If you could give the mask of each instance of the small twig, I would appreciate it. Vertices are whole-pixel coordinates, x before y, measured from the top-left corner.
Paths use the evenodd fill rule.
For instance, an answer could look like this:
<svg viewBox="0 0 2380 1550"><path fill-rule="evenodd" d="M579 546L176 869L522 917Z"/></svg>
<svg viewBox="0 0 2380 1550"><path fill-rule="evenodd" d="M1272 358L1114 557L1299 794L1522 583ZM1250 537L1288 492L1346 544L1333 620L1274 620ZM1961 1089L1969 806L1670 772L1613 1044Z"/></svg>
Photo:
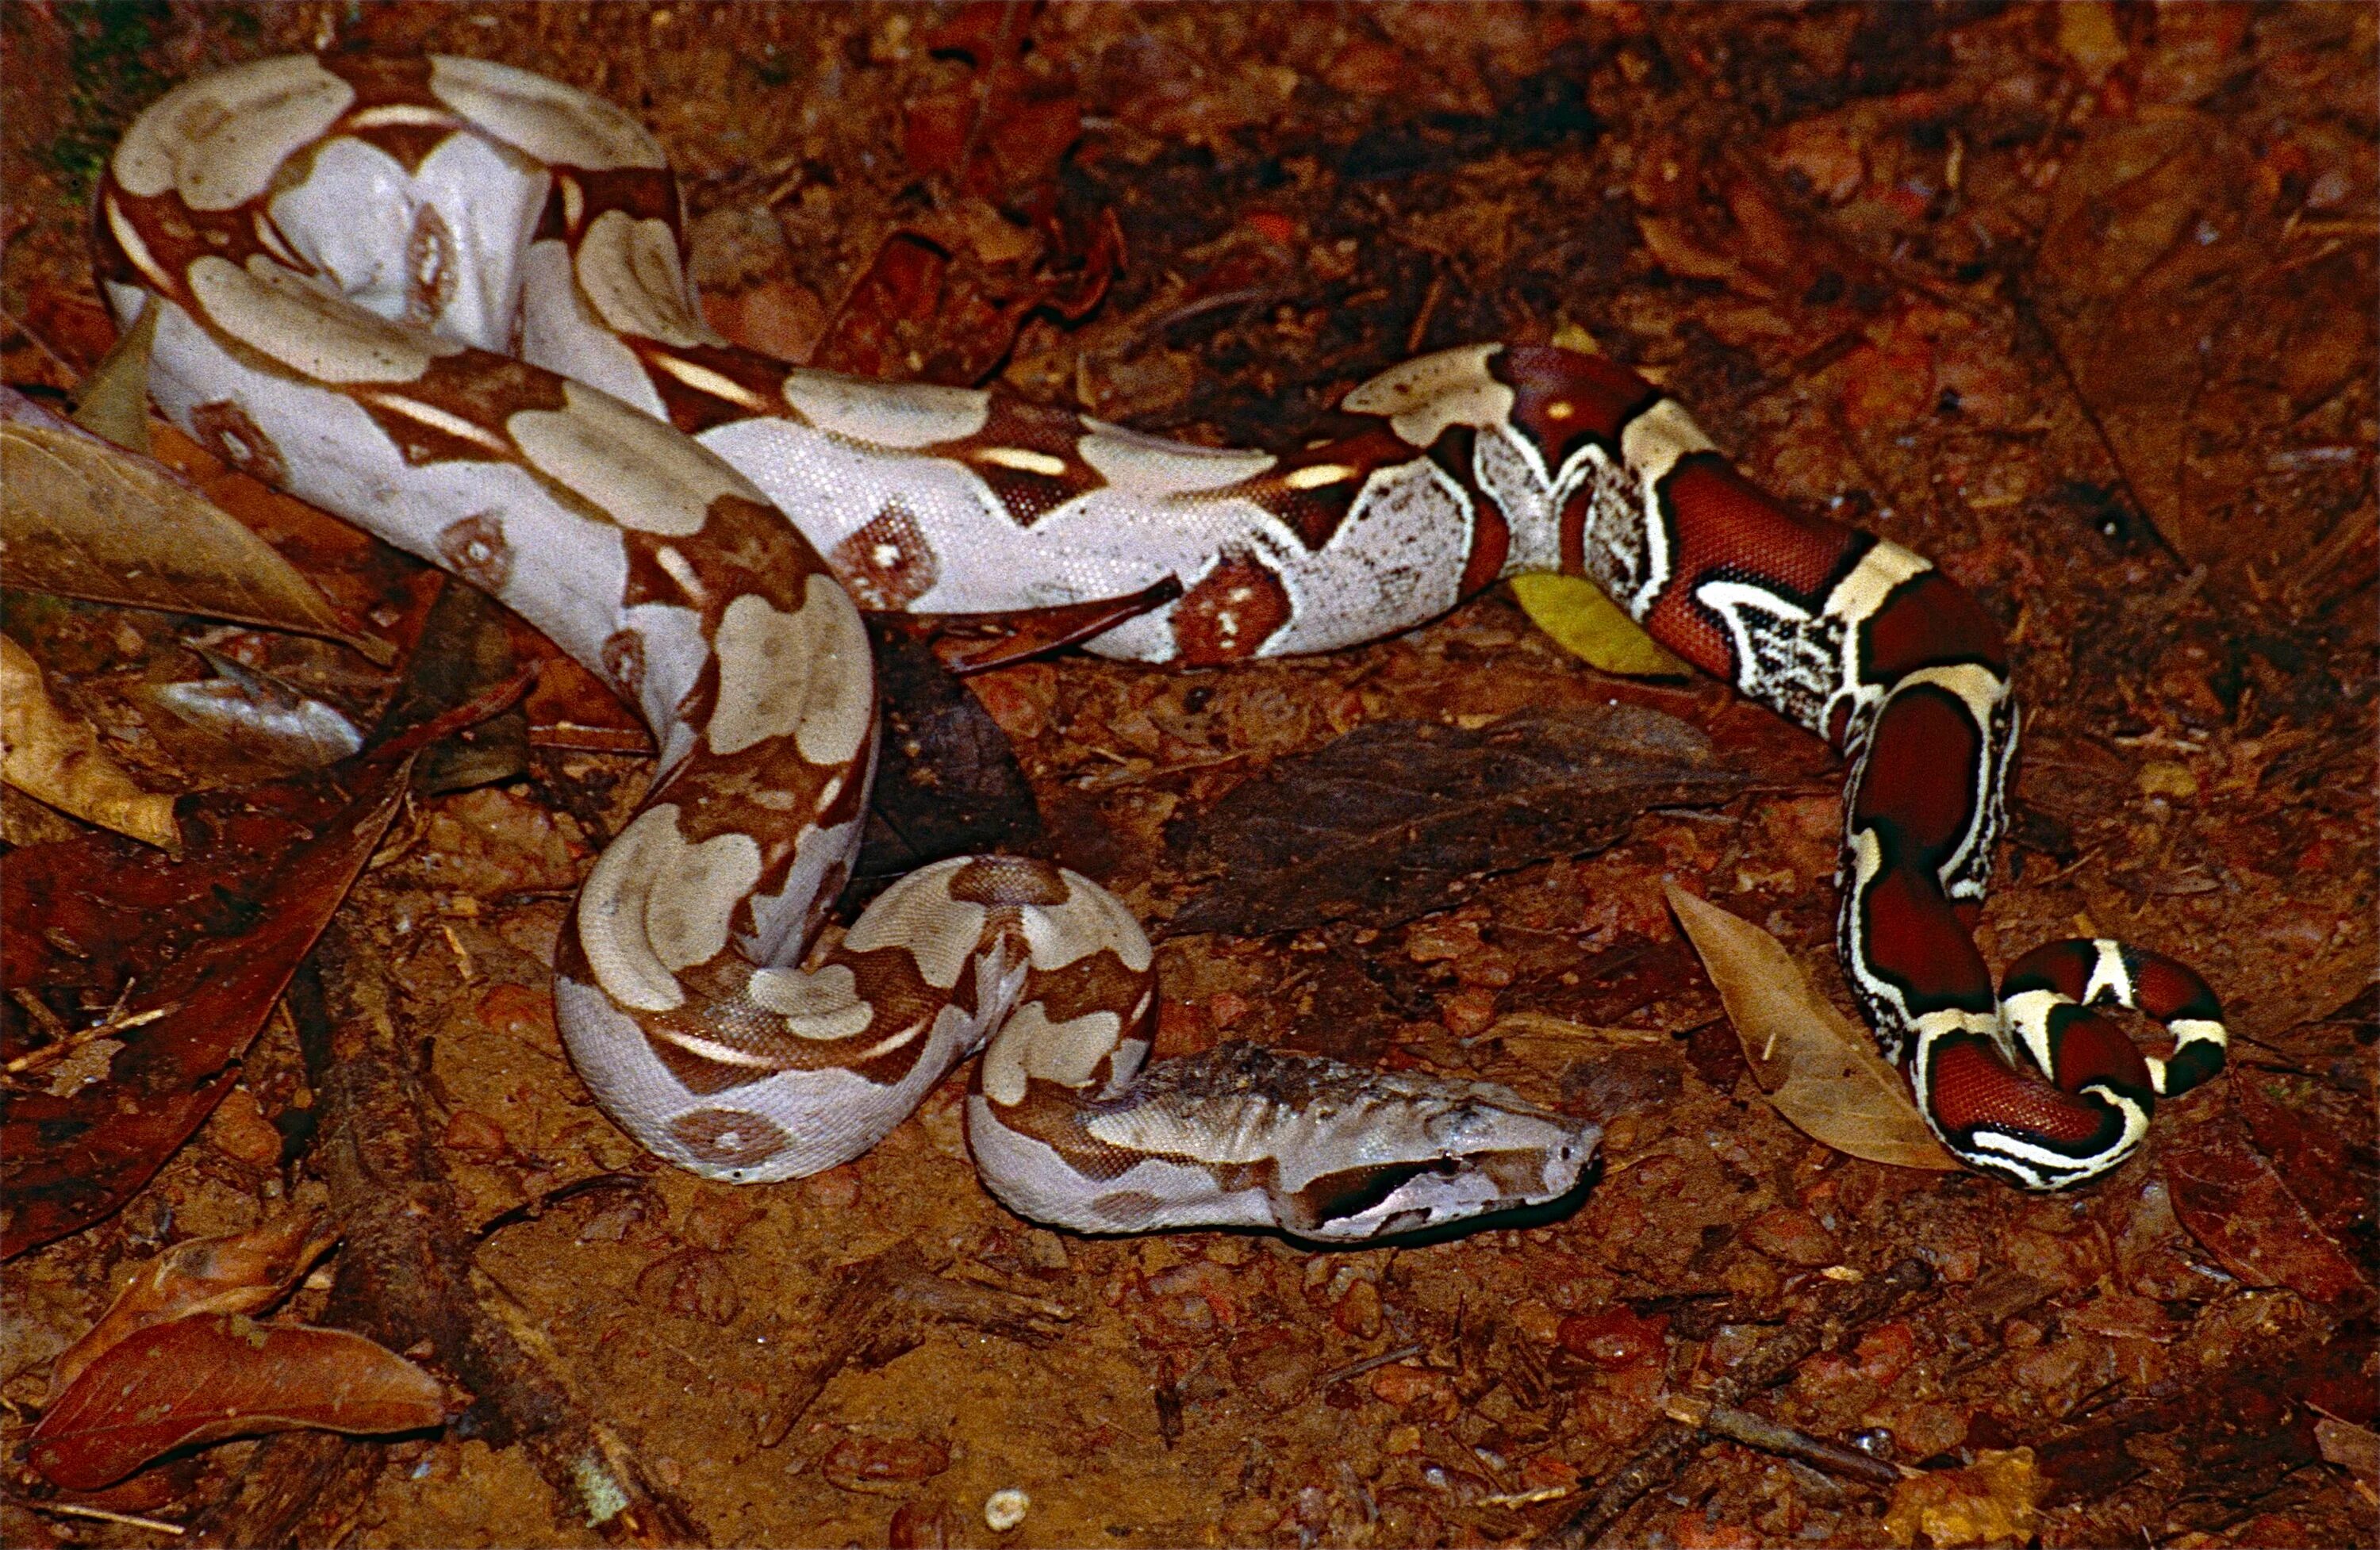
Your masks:
<svg viewBox="0 0 2380 1550"><path fill-rule="evenodd" d="M955 1322L1037 1347L1052 1343L1064 1333L1062 1326L1075 1316L1071 1309L1049 1300L1026 1296L975 1280L956 1280L923 1271L912 1276L895 1290L896 1300L913 1310L942 1321Z"/></svg>
<svg viewBox="0 0 2380 1550"><path fill-rule="evenodd" d="M72 1032L59 1041L23 1053L0 1066L0 1072L12 1076L55 1062L79 1048L98 1041L156 1022L178 1011L182 1003L178 1000L124 1017L112 1011L108 1017L98 1023Z"/></svg>
<svg viewBox="0 0 2380 1550"><path fill-rule="evenodd" d="M1675 1422L1766 1451L1801 1459L1825 1470L1888 1487L1918 1471L1888 1462L1740 1409L1714 1404L1694 1396L1673 1396L1665 1403L1665 1412Z"/></svg>
<svg viewBox="0 0 2380 1550"><path fill-rule="evenodd" d="M37 1511L107 1522L161 1532L178 1537L188 1532L184 1526L158 1520L72 1504L57 1503L26 1503Z"/></svg>
<svg viewBox="0 0 2380 1550"><path fill-rule="evenodd" d="M1143 337L1162 333L1199 316L1242 305L1285 298L1289 293L1283 286L1271 285L1242 287L1215 293L1178 306L1139 327L1135 337Z"/></svg>
<svg viewBox="0 0 2380 1550"><path fill-rule="evenodd" d="M89 363L79 364L69 358L12 311L0 307L0 323L23 337L72 380L79 381L90 374ZM19 226L6 234L6 240L12 242L26 227Z"/></svg>
<svg viewBox="0 0 2380 1550"><path fill-rule="evenodd" d="M605 1544L648 1549L710 1543L707 1529L666 1490L585 1394L552 1349L545 1327L470 1259L480 1241L460 1217L458 1194L444 1174L417 1058L418 1040L385 957L369 932L342 917L330 926L288 992L321 1115L315 1159L346 1237L323 1322L357 1330L396 1350L422 1341L474 1397L477 1428L494 1446L516 1441L555 1495L558 1510L579 1517ZM325 1434L285 1433L261 1445L237 1488L197 1521L199 1538L225 1544L318 1543L304 1526L320 1517L345 1518L370 1489L384 1450Z"/></svg>
<svg viewBox="0 0 2380 1550"><path fill-rule="evenodd" d="M1549 1485L1524 1492L1488 1496L1479 1499L1483 1505L1509 1508L1527 1507L1548 1501L1564 1499L1574 1493L1575 1487L1565 1485Z"/></svg>
<svg viewBox="0 0 2380 1550"><path fill-rule="evenodd" d="M657 1194L651 1179L638 1173L607 1172L586 1177L560 1186L514 1206L487 1220L471 1234L475 1241L481 1244L504 1229L540 1217L561 1204L587 1194L613 1190Z"/></svg>
<svg viewBox="0 0 2380 1550"><path fill-rule="evenodd" d="M42 1035L55 1041L71 1037L74 1031L33 992L21 986L11 986L8 990L9 997L18 1004Z"/></svg>
<svg viewBox="0 0 2380 1550"><path fill-rule="evenodd" d="M778 1447L835 1374L883 1332L901 1308L895 1296L907 1279L929 1273L916 1247L905 1241L868 1260L843 1266L828 1309L812 1326L825 1333L822 1348L771 1397L769 1407L759 1422L758 1439L763 1448Z"/></svg>
<svg viewBox="0 0 2380 1550"><path fill-rule="evenodd" d="M2032 884L2028 878L2028 885L2039 887L2062 880L2099 857L2103 846L2094 845L2084 850L2070 862L2041 880L2040 884Z"/></svg>
<svg viewBox="0 0 2380 1550"><path fill-rule="evenodd" d="M459 971L462 978L467 984L478 977L472 955L449 923L441 922L439 928L447 945L459 962Z"/></svg>
<svg viewBox="0 0 2380 1550"><path fill-rule="evenodd" d="M1370 1371L1395 1363L1424 1353L1426 1347L1415 1342L1347 1365L1324 1375L1316 1381L1317 1389L1324 1388Z"/></svg>
<svg viewBox="0 0 2380 1550"><path fill-rule="evenodd" d="M1433 258L1430 283L1409 327L1404 352L1409 357L1421 353L1432 318L1443 297L1448 283L1444 266Z"/></svg>
<svg viewBox="0 0 2380 1550"><path fill-rule="evenodd" d="M774 1391L755 1427L761 1447L779 1447L829 1383L848 1364L879 1364L896 1350L916 1344L922 1319L961 1324L1028 1345L1046 1346L1058 1338L1075 1314L1062 1304L968 1280L953 1280L934 1271L913 1245L903 1243L873 1257L841 1267L827 1310L811 1323L826 1334L820 1349Z"/></svg>

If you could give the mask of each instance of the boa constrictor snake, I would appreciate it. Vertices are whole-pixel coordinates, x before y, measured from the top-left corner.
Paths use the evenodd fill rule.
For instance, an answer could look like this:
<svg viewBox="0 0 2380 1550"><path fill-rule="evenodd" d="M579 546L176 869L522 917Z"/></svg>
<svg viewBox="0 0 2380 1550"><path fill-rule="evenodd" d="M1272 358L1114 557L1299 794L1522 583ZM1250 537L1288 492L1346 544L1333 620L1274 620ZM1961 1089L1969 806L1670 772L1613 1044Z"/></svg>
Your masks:
<svg viewBox="0 0 2380 1550"><path fill-rule="evenodd" d="M856 605L975 614L1119 597L1179 577L1180 600L1109 630L1092 648L1123 658L1198 664L1336 648L1418 625L1503 575L1551 569L1590 576L1674 651L1842 749L1848 759L1840 949L1854 996L1938 1135L1970 1165L2032 1189L2100 1175L2139 1145L2154 1103L2218 1069L2226 1033L2207 987L2180 963L2108 941L2060 941L2018 962L1997 992L1962 916L1986 888L2017 730L2001 635L1977 604L1918 554L1781 505L1733 470L1681 406L1610 361L1550 348L1475 345L1407 361L1345 395L1359 433L1283 454L1181 445L990 392L848 380L732 347L705 325L684 271L678 191L657 142L622 110L534 74L468 58L292 58L264 60L183 84L142 114L115 152L97 199L102 284L121 318L160 305L152 388L164 411L229 460L492 592L642 709L662 752L650 796L597 861L559 941L554 996L568 1050L602 1107L647 1148L704 1176L752 1182L810 1174L865 1152L959 1059L983 1052L965 1108L970 1144L988 1187L1023 1216L1093 1232L1245 1223L1321 1240L1360 1240L1560 1197L1576 1184L1599 1132L1490 1086L1233 1047L1146 1066L1155 1004L1149 942L1125 908L1087 878L1026 858L969 857L924 867L881 895L831 950L803 956L846 875L865 813L877 730L868 648ZM2134 1005L2169 1027L2175 1052L2156 1062L2088 1005Z"/></svg>

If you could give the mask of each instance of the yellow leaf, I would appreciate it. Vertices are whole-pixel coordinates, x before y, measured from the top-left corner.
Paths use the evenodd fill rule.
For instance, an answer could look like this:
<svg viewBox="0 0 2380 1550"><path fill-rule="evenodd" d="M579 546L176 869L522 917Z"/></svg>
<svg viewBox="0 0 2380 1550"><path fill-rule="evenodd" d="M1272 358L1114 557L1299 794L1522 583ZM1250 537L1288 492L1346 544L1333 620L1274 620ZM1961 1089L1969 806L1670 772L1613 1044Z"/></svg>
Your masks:
<svg viewBox="0 0 2380 1550"><path fill-rule="evenodd" d="M1887 1165L1949 1171L1962 1167L1936 1140L1914 1106L1903 1077L1876 1052L1873 1041L1815 991L1785 949L1770 933L1672 885L1665 885L1668 900L1718 991L1758 1084L1788 1121L1822 1143L1850 1155Z"/></svg>
<svg viewBox="0 0 2380 1550"><path fill-rule="evenodd" d="M1974 1464L1965 1469L1930 1471L1903 1480L1894 1490L1884 1525L1891 1543L1907 1545L1924 1541L1938 1547L2025 1544L2034 1536L2045 1483L2038 1476L2032 1448L2021 1447L2009 1451L1981 1449Z"/></svg>
<svg viewBox="0 0 2380 1550"><path fill-rule="evenodd" d="M1585 326L1572 321L1563 321L1555 331L1550 343L1557 347L1584 355L1598 355L1602 353L1600 345Z"/></svg>
<svg viewBox="0 0 2380 1550"><path fill-rule="evenodd" d="M1513 596L1529 617L1560 646L1599 670L1625 675L1670 677L1689 675L1692 667L1657 643L1597 587L1584 578L1550 574L1529 574L1512 577Z"/></svg>
<svg viewBox="0 0 2380 1550"><path fill-rule="evenodd" d="M11 638L0 636L0 779L63 811L162 848L174 849L180 845L172 796L142 793L101 747L91 726L63 712L49 696L38 661Z"/></svg>
<svg viewBox="0 0 2380 1550"><path fill-rule="evenodd" d="M2058 6L2058 42L2059 48L2095 85L2125 59L2128 51L2117 22L2114 6L2104 0L2074 0Z"/></svg>

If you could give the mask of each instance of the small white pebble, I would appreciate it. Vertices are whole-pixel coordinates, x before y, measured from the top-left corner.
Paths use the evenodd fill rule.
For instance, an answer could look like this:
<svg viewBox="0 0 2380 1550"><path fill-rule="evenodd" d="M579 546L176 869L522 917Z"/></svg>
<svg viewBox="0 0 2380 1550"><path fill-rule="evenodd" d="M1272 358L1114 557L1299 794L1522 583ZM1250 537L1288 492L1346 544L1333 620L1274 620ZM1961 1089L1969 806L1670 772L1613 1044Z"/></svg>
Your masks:
<svg viewBox="0 0 2380 1550"><path fill-rule="evenodd" d="M983 1510L983 1518L988 1526L997 1532L1005 1532L1018 1526L1024 1520L1031 1505L1031 1498L1024 1490L1008 1488L994 1492L986 1500Z"/></svg>

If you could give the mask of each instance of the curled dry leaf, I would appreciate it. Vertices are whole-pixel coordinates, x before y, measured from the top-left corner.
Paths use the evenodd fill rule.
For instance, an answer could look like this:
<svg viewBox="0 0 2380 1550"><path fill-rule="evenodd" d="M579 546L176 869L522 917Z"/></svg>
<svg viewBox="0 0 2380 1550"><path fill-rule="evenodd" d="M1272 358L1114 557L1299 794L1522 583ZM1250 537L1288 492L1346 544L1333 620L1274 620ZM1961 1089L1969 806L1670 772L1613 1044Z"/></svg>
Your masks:
<svg viewBox="0 0 2380 1550"><path fill-rule="evenodd" d="M352 633L320 592L271 546L162 464L125 451L6 388L0 388L0 560L8 584L92 600L209 616L340 640L373 655L385 656L382 648Z"/></svg>
<svg viewBox="0 0 2380 1550"><path fill-rule="evenodd" d="M1876 1052L1872 1040L1815 992L1781 944L1767 931L1672 885L1664 885L1669 902L1718 989L1757 1082L1784 1118L1813 1138L1853 1156L1888 1165L1950 1171L1961 1167L1926 1128L1900 1073Z"/></svg>
<svg viewBox="0 0 2380 1550"><path fill-rule="evenodd" d="M127 772L101 748L95 731L86 722L66 713L49 696L39 662L11 638L0 637L0 779L62 811L168 851L180 845L172 795L141 792Z"/></svg>
<svg viewBox="0 0 2380 1550"><path fill-rule="evenodd" d="M247 1232L190 1240L174 1246L141 1267L91 1329L58 1357L53 1366L49 1391L52 1399L70 1389L80 1374L116 1345L140 1331L173 1320L210 1314L252 1314L271 1306L287 1293L303 1273L335 1240L317 1212L292 1212Z"/></svg>
<svg viewBox="0 0 2380 1550"><path fill-rule="evenodd" d="M1595 584L1582 577L1548 574L1516 575L1511 582L1513 596L1526 614L1560 646L1600 671L1633 676L1687 677L1691 667L1654 640Z"/></svg>
<svg viewBox="0 0 2380 1550"><path fill-rule="evenodd" d="M862 886L845 908L929 861L971 851L1022 848L1039 837L1042 820L1029 783L1005 733L928 646L880 614L868 621L886 724L861 852L854 872Z"/></svg>
<svg viewBox="0 0 2380 1550"><path fill-rule="evenodd" d="M524 672L504 606L480 588L447 579L438 588L397 694L382 714L382 730L408 726ZM427 747L413 772L412 783L418 793L435 794L510 781L528 770L528 718L518 708L513 708Z"/></svg>
<svg viewBox="0 0 2380 1550"><path fill-rule="evenodd" d="M44 1476L67 1490L95 1490L112 1483L170 1450L234 1437L304 1428L368 1435L416 1431L443 1425L446 1411L440 1383L420 1368L361 1336L326 1328L262 1326L240 1314L218 1314L173 1320L135 1333L103 1354L44 1414L29 1439L30 1459Z"/></svg>

